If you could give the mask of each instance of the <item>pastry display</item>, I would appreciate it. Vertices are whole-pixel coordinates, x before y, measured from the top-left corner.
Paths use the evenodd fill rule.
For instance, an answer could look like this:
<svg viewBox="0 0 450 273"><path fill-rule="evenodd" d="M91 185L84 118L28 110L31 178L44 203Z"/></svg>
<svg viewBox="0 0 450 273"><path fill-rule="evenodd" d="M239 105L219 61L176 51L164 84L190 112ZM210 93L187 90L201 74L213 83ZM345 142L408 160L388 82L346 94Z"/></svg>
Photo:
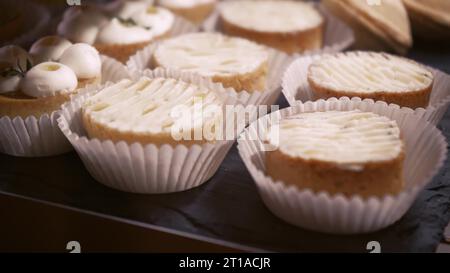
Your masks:
<svg viewBox="0 0 450 273"><path fill-rule="evenodd" d="M380 51L391 50L403 54L407 52L412 45L412 37L408 15L406 9L401 0L385 0L377 2L354 0L324 0L323 3L330 11L342 19L353 28L356 37L355 48L367 49Z"/></svg>
<svg viewBox="0 0 450 273"><path fill-rule="evenodd" d="M49 114L58 109L62 104L70 99L70 95L88 84L97 83L101 81L101 62L100 57L96 49L89 45L80 43L73 44L59 37L49 36L38 40L31 48L30 54L19 47L13 46L6 46L0 49L0 116L8 116L12 118L19 116L23 118L30 116L40 117L44 114Z"/></svg>
<svg viewBox="0 0 450 273"><path fill-rule="evenodd" d="M220 23L224 33L229 35L242 37L280 50L290 54L310 50L320 49L323 45L325 24L325 20L316 8L310 3L295 1L285 1L265 0L259 1L246 0L242 1L228 1L221 4L219 9L220 17Z"/></svg>
<svg viewBox="0 0 450 273"><path fill-rule="evenodd" d="M221 110L225 100L215 92L199 86L179 80L166 78L153 78L142 77L136 81L128 80L123 80L113 85L107 87L87 99L82 108L83 123L89 137L104 140L111 140L115 142L124 141L130 144L137 142L145 145L150 143L157 145L169 144L173 146L180 144L186 145L201 144L208 142L214 142L214 135L211 140L204 137L194 139L194 132L203 128L214 128L216 121L222 114ZM173 127L178 128L191 132L189 138L176 139L173 134ZM175 117L174 113L183 107L193 115ZM202 112L201 118L194 115L194 108ZM208 114L213 109L219 111Z"/></svg>
<svg viewBox="0 0 450 273"><path fill-rule="evenodd" d="M413 31L416 36L428 41L450 41L450 1L440 0L403 0L408 12L412 25Z"/></svg>
<svg viewBox="0 0 450 273"><path fill-rule="evenodd" d="M231 87L238 91L244 90L249 92L260 91L264 89L266 85L266 79L268 67L269 54L268 50L264 47L245 39L226 36L218 33L193 33L166 40L160 43L154 52L153 57L154 66L193 72L206 77L211 77L213 81L222 83L226 87Z"/></svg>
<svg viewBox="0 0 450 273"><path fill-rule="evenodd" d="M145 1L137 3L132 2L112 14L104 12L97 8L90 6L83 8L73 8L66 12L63 19L58 26L58 34L74 42L81 42L91 44L102 54L110 56L122 62L126 62L130 56L150 43L166 36L170 33L175 19L173 14L167 9L150 5Z"/></svg>
<svg viewBox="0 0 450 273"><path fill-rule="evenodd" d="M399 128L396 122L385 117L369 112L362 112L358 110L351 111L335 111L302 113L287 117L281 120L277 126L273 126L269 129L268 136L269 143L278 147L275 151L266 152L266 162L267 174L275 181L281 181L289 185L293 185L301 190L309 189L316 193L325 191L331 195L342 194L348 197L358 195L366 198L372 196L381 197L388 194L396 195L404 188L403 169L403 163L405 157L404 146Z"/></svg>
<svg viewBox="0 0 450 273"><path fill-rule="evenodd" d="M332 55L325 55L319 58L310 65L308 69L308 81L314 93L316 98L343 97L341 96L368 98L375 100L381 100L387 102L414 109L420 107L424 108L428 106L434 80L433 73L423 66L411 60L384 53L362 52L349 52L345 53L339 53Z"/></svg>
<svg viewBox="0 0 450 273"><path fill-rule="evenodd" d="M200 24L202 22L211 14L215 7L217 0L158 0L158 4L164 7L169 9L176 14L187 19L188 20L196 24Z"/></svg>

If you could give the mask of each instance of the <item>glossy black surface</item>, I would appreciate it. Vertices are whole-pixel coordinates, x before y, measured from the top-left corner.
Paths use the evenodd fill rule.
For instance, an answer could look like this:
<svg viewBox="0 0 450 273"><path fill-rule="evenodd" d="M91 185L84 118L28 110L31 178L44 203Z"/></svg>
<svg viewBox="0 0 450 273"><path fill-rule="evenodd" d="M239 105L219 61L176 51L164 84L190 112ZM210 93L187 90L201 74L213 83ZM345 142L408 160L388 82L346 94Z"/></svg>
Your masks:
<svg viewBox="0 0 450 273"><path fill-rule="evenodd" d="M450 164L447 160L445 167L420 195L409 212L397 223L382 231L372 234L353 236L333 236L304 230L285 223L274 216L266 209L259 196L251 178L234 147L228 155L217 173L209 182L198 188L182 193L162 195L143 195L124 193L108 188L96 182L87 172L78 156L74 152L56 157L27 159L0 155L0 191L22 195L104 214L156 225L272 251L346 251L365 252L367 241L377 240L381 243L382 251L409 252L433 252L441 240L443 230L450 219ZM414 59L448 72L450 71L450 52L444 49L416 49L409 55ZM450 110L439 127L450 140ZM279 101L281 108L288 105L282 96ZM1 224L8 224L3 219Z"/></svg>

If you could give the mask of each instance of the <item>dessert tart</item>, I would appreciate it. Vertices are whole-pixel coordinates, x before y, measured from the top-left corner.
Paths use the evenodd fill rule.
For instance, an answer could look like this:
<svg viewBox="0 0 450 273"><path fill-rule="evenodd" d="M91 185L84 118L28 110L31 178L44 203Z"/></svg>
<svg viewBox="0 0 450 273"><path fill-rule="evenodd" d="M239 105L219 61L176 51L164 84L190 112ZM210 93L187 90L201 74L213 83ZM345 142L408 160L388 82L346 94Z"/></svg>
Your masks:
<svg viewBox="0 0 450 273"><path fill-rule="evenodd" d="M268 73L268 67L269 53L268 49L245 39L227 36L217 33L194 33L187 34L163 41L159 44L154 52L152 57L154 66L159 66L165 68L187 71L196 73L206 77L210 77L215 82L220 82L226 87L231 87L238 91L246 91L251 92L264 90L266 86L266 77Z"/></svg>
<svg viewBox="0 0 450 273"><path fill-rule="evenodd" d="M215 7L217 0L158 0L158 4L170 10L176 14L187 19L195 24L200 24L211 14Z"/></svg>
<svg viewBox="0 0 450 273"><path fill-rule="evenodd" d="M433 73L423 66L411 60L383 53L363 52L350 52L331 55L324 55L312 63L308 69L308 82L316 98L343 97L341 96L367 98L383 101L414 109L420 107L424 108L428 106L431 93L434 81L434 77Z"/></svg>
<svg viewBox="0 0 450 273"><path fill-rule="evenodd" d="M101 62L100 57L96 49L89 45L78 43L70 46L63 51L57 62L53 61L48 61L32 65L31 56L24 50L14 46L8 46L0 49L0 64L1 68L0 85L0 117L7 116L11 118L19 116L25 118L29 116L33 116L37 118L45 114L50 114L54 111L60 108L62 104L70 99L70 95L75 93L78 89L86 86L87 84L100 82L101 78ZM34 48L35 57L40 60L46 56L55 56L61 53L60 47L56 46L51 49L43 48L41 40L31 47Z"/></svg>
<svg viewBox="0 0 450 273"><path fill-rule="evenodd" d="M399 127L396 122L378 114L356 110L350 111L339 111L313 112L297 114L282 119L277 126L272 126L268 132L268 139L269 143L279 148L273 151L265 152L267 173L274 181L278 180L290 185L294 185L301 190L308 189L316 193L325 191L331 195L340 194L349 197L357 195L367 198L373 196L381 197L388 194L394 195L402 191L404 184L403 178L404 146Z"/></svg>
<svg viewBox="0 0 450 273"><path fill-rule="evenodd" d="M401 54L405 54L412 45L412 36L407 11L401 0L385 0L372 3L367 1L355 0L324 0L323 2L326 7L342 19L352 27L355 33L356 43L353 45L357 48L361 48L380 51L389 50L393 50Z"/></svg>
<svg viewBox="0 0 450 273"><path fill-rule="evenodd" d="M111 140L115 142L124 141L130 145L136 142L143 145L152 144L159 146L169 144L174 147L179 144L189 145L215 142L216 122L221 116L225 98L218 93L197 85L180 80L167 78L149 78L144 76L135 81L129 80L123 80L113 85L107 87L87 99L82 106L83 125L89 137L104 140ZM210 131L213 135L209 136L205 135L195 138L196 131L201 131L206 128L214 128ZM176 128L183 128L183 135L174 135ZM176 112L182 110L190 114L177 116ZM199 116L193 114L197 109L201 115Z"/></svg>
<svg viewBox="0 0 450 273"><path fill-rule="evenodd" d="M414 34L426 40L441 41L450 41L450 1L434 0L403 0L408 12L411 21Z"/></svg>
<svg viewBox="0 0 450 273"><path fill-rule="evenodd" d="M220 17L219 22L222 26L223 32L229 35L243 37L285 52L289 54L319 49L323 46L325 20L319 12L312 4L295 1L283 1L265 0L259 1L245 0L243 1L228 1L221 4L219 9Z"/></svg>
<svg viewBox="0 0 450 273"><path fill-rule="evenodd" d="M272 213L288 223L310 230L336 234L355 234L375 232L395 223L411 208L420 192L433 180L446 161L447 147L446 139L438 128L427 122L420 116L413 114L411 110L368 100L341 98L315 101L300 102L295 105L262 117L245 129L239 138L237 148L241 157L253 179L263 202ZM280 181L272 178L267 172L278 173ZM273 132L274 137L267 139L267 132ZM269 149L274 157L267 161ZM266 141L272 142L278 150L273 149ZM375 168L379 168L379 172L375 173ZM399 161L404 161L402 168ZM273 167L279 165L279 170ZM280 159L274 158L278 154ZM330 177L333 172L335 177Z"/></svg>
<svg viewBox="0 0 450 273"><path fill-rule="evenodd" d="M163 38L169 34L174 24L175 18L171 12L164 8L152 6L146 3L139 3L140 6L145 4L145 8L139 8L136 12L134 8L128 9L121 9L112 17L108 17L106 13L100 11L92 7L79 9L71 12L67 12L62 21L58 26L58 33L63 36L74 42L82 42L94 45L100 53L115 58L123 63L127 61L129 57L153 41ZM120 16L125 16L125 18L119 17Z"/></svg>

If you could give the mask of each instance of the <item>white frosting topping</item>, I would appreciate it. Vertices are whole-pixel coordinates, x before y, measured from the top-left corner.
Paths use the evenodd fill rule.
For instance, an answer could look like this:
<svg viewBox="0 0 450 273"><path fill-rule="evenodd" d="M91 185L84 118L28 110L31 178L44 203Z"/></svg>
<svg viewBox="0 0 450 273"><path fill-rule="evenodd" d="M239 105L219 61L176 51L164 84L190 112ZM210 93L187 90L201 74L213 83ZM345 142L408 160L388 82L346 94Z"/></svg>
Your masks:
<svg viewBox="0 0 450 273"><path fill-rule="evenodd" d="M21 68L25 70L27 65L27 58L30 62L32 61L31 57L25 50L18 46L12 45L8 45L0 48L0 62L10 64L13 68L17 69L19 64Z"/></svg>
<svg viewBox="0 0 450 273"><path fill-rule="evenodd" d="M79 43L71 46L65 50L60 59L60 63L64 64L71 68L79 79L85 79L97 77L101 74L101 60L98 51L93 47L87 44Z"/></svg>
<svg viewBox="0 0 450 273"><path fill-rule="evenodd" d="M76 89L78 82L75 73L68 67L62 64L54 62L45 62L35 66L27 72L25 77L21 83L21 91L25 94L37 98L51 96L57 93L63 93L70 92Z"/></svg>
<svg viewBox="0 0 450 273"><path fill-rule="evenodd" d="M96 42L103 44L129 44L143 42L151 40L153 36L152 32L140 26L132 25L128 26L122 23L116 18L114 18L99 31Z"/></svg>
<svg viewBox="0 0 450 273"><path fill-rule="evenodd" d="M138 0L134 1L123 1L119 7L114 13L115 16L118 17L125 19L131 18L133 14L147 9L148 6L151 5L151 2L144 0Z"/></svg>
<svg viewBox="0 0 450 273"><path fill-rule="evenodd" d="M244 39L226 36L218 33L191 33L166 40L159 45L154 54L156 61L165 68L169 68L180 69L198 73L204 76L229 75L243 74L255 71L263 64L268 61L269 55L266 48Z"/></svg>
<svg viewBox="0 0 450 273"><path fill-rule="evenodd" d="M95 41L99 31L99 28L106 24L108 22L108 18L100 12L91 8L89 8L84 10L80 9L76 9L72 12L68 13L63 19L58 26L57 30L58 34L65 37L74 42L93 44Z"/></svg>
<svg viewBox="0 0 450 273"><path fill-rule="evenodd" d="M218 116L210 113L209 114L207 109L215 109L213 106L222 108L224 101L216 93L193 84L190 84L180 80L161 78L152 79L143 77L136 81L123 80L98 92L87 100L83 107L84 112L94 121L107 127L125 132L130 132L148 134L171 133L171 129L173 125L177 126L182 125L194 129L198 127L214 121ZM193 119L186 126L186 121L179 117L174 117L173 113L182 107L193 110L196 104L200 100L202 108L202 114L192 117Z"/></svg>
<svg viewBox="0 0 450 273"><path fill-rule="evenodd" d="M168 32L171 28L174 23L175 18L173 14L168 10L164 8L159 7L147 6L146 8L133 14L132 18L138 25L142 26L147 27L152 34L153 38L164 34Z"/></svg>
<svg viewBox="0 0 450 273"><path fill-rule="evenodd" d="M403 143L400 137L400 130L396 122L385 117L369 112L362 112L358 110L351 111L337 111L302 113L280 120L279 127L275 126L270 128L268 138L270 144L277 145L275 140L278 135L280 152L295 158L301 158L307 160L316 160L338 164L342 167L356 170L361 169L363 164L370 162L381 162L396 159L403 150Z"/></svg>
<svg viewBox="0 0 450 273"><path fill-rule="evenodd" d="M299 1L279 1L267 0L261 1L243 0L241 1L229 1L221 3L219 10L223 19L230 23L245 28L265 32L294 32L314 28L323 23L323 19L320 13L314 8L312 4Z"/></svg>
<svg viewBox="0 0 450 273"><path fill-rule="evenodd" d="M72 45L72 43L66 39L62 38L58 36L47 36L40 39L33 44L30 50L30 54L32 55L35 65L36 64L47 61L56 61L60 58L64 51Z"/></svg>
<svg viewBox="0 0 450 273"><path fill-rule="evenodd" d="M198 5L208 4L210 3L214 3L217 1L215 0L159 0L158 2L160 5L172 8L189 8L194 7Z"/></svg>
<svg viewBox="0 0 450 273"><path fill-rule="evenodd" d="M401 92L422 90L430 86L433 82L433 74L421 65L410 60L383 53L359 52L350 52L348 53L340 53L333 55L325 55L310 65L308 73L309 79L320 85L330 89L341 91L364 93L381 92Z"/></svg>

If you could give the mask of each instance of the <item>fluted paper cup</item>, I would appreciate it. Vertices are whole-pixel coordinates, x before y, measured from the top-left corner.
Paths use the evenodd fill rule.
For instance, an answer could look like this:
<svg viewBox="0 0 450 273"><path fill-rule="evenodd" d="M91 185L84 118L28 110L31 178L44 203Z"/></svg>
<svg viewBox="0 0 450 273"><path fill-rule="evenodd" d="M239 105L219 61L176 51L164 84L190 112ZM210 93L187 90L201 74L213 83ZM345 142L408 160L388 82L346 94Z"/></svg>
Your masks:
<svg viewBox="0 0 450 273"><path fill-rule="evenodd" d="M263 201L270 211L283 220L294 225L311 230L336 234L353 234L377 231L394 223L402 217L411 206L417 195L431 180L443 165L446 157L447 145L445 138L439 130L423 118L411 114L409 109L374 101L369 99L362 101L358 98L351 99L344 97L339 99L334 98L312 102L300 103L265 116L253 123L243 132L238 140L238 150L247 168L255 181ZM258 134L258 124L266 124L265 121L273 116L275 122L281 118L304 112L325 111L337 110L341 111L359 109L366 112L370 111L390 118L397 122L405 142L405 148L406 156L404 166L405 188L399 195L387 195L381 198L375 197L365 199L357 195L350 198L341 194L331 195L325 192L315 193L310 190L301 190L293 185L289 186L280 181L273 181L271 177L266 176L265 155L261 148L262 142L258 140L253 140Z"/></svg>
<svg viewBox="0 0 450 273"><path fill-rule="evenodd" d="M6 116L0 117L0 152L14 156L29 157L51 156L65 153L73 149L70 144L61 132L57 124L57 110L51 113L42 115L38 118L31 116L24 118L18 116L13 118ZM105 56L101 56L102 60L102 81L117 81L125 77L129 77L128 71L122 64L111 58Z"/></svg>
<svg viewBox="0 0 450 273"><path fill-rule="evenodd" d="M123 191L137 193L167 193L184 191L199 186L211 178L217 170L235 140L223 140L205 144L188 146L179 144L175 147L167 144L157 146L153 144L143 145L139 143L129 144L123 141L117 142L107 140L89 139L83 127L81 113L82 104L88 97L112 83L108 83L99 88L88 88L70 102L64 105L58 120L59 126L64 134L76 150L90 174L98 181L107 186ZM220 85L195 75L162 69L152 71L148 70L139 75L135 74L132 78L144 75L151 78L162 77L179 79L206 87L228 96L227 91ZM229 97L225 103L231 105L235 104L235 98Z"/></svg>
<svg viewBox="0 0 450 273"><path fill-rule="evenodd" d="M313 50L309 50L304 52L300 54L298 53L292 55L296 56L303 55L308 55L326 53L333 53L342 51L349 47L353 44L355 39L354 37L353 30L342 21L334 16L319 4L317 6L319 10L325 18L326 23L326 27L324 35L324 45L321 49ZM202 30L209 32L220 32L221 28L219 22L219 15L220 3L217 8L213 14L209 17L205 21L202 25Z"/></svg>
<svg viewBox="0 0 450 273"><path fill-rule="evenodd" d="M321 55L316 55L314 56L307 56L301 57L292 62L285 72L282 81L282 91L288 102L291 106L296 105L297 101L305 102L315 100L314 93L308 82L308 68L313 62L321 57ZM419 116L423 116L432 124L437 125L445 114L450 103L450 75L430 67L427 68L434 73L434 84L431 93L429 105L428 107L424 108L411 109L409 112Z"/></svg>
<svg viewBox="0 0 450 273"><path fill-rule="evenodd" d="M234 90L230 90L232 96L237 96L240 103L244 105L271 105L275 103L281 92L281 79L285 70L293 60L291 56L273 49L269 49L268 75L266 81L266 88L263 90L259 90L251 92L243 91L238 92ZM147 69L156 69L152 65L152 55L160 43L156 43L148 46L131 57L127 63L127 67L131 72L140 71Z"/></svg>

